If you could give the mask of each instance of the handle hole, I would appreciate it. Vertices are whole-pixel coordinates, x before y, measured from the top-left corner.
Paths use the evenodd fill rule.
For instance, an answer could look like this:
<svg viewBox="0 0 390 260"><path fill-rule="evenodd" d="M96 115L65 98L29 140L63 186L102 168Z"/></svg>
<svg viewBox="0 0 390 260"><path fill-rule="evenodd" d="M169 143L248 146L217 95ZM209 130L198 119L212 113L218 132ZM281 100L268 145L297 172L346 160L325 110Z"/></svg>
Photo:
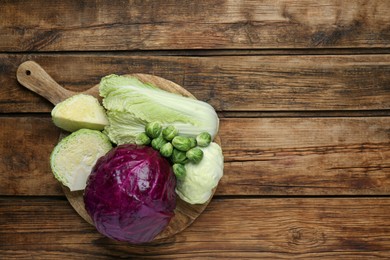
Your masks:
<svg viewBox="0 0 390 260"><path fill-rule="evenodd" d="M31 75L31 71L30 70L27 70L25 71L26 75L29 75L27 76Z"/></svg>

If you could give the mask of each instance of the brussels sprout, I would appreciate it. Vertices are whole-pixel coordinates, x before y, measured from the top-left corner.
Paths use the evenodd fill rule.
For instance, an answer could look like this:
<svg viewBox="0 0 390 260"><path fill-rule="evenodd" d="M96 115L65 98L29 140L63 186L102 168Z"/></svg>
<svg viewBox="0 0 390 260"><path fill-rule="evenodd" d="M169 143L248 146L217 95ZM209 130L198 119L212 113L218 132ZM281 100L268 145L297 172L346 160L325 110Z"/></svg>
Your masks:
<svg viewBox="0 0 390 260"><path fill-rule="evenodd" d="M159 137L155 138L151 141L151 145L154 149L159 151L163 145L167 143L167 141L160 135Z"/></svg>
<svg viewBox="0 0 390 260"><path fill-rule="evenodd" d="M186 152L186 156L190 162L197 164L198 163L202 160L203 156L203 151L199 148L192 148Z"/></svg>
<svg viewBox="0 0 390 260"><path fill-rule="evenodd" d="M160 154L165 157L170 157L172 155L173 151L173 147L171 143L167 142L167 143L161 146L160 150Z"/></svg>
<svg viewBox="0 0 390 260"><path fill-rule="evenodd" d="M201 133L196 137L197 145L201 147L206 147L210 144L211 140L211 136L210 134L206 132L203 132Z"/></svg>
<svg viewBox="0 0 390 260"><path fill-rule="evenodd" d="M184 166L184 165L177 163L172 166L173 167L173 171L177 179L184 179L184 178L186 174L186 170Z"/></svg>
<svg viewBox="0 0 390 260"><path fill-rule="evenodd" d="M191 143L191 148L193 148L197 146L197 143L196 138L192 137L189 137L189 139Z"/></svg>
<svg viewBox="0 0 390 260"><path fill-rule="evenodd" d="M143 132L139 134L138 134L135 139L135 143L138 145L149 145L151 141L151 140L147 135L147 134Z"/></svg>
<svg viewBox="0 0 390 260"><path fill-rule="evenodd" d="M180 136L175 136L172 141L172 145L177 149L181 151L188 151L191 147L191 142L189 138L188 137Z"/></svg>
<svg viewBox="0 0 390 260"><path fill-rule="evenodd" d="M170 141L176 136L177 136L178 132L178 130L175 126L171 125L170 125L162 130L162 134L165 140Z"/></svg>
<svg viewBox="0 0 390 260"><path fill-rule="evenodd" d="M162 126L159 122L155 121L153 122L149 122L151 123L146 124L145 129L146 134L151 138L156 138L160 135L162 130Z"/></svg>
<svg viewBox="0 0 390 260"><path fill-rule="evenodd" d="M187 161L186 153L182 151L178 150L174 148L172 152L171 159L172 162L175 163L185 163L186 159Z"/></svg>

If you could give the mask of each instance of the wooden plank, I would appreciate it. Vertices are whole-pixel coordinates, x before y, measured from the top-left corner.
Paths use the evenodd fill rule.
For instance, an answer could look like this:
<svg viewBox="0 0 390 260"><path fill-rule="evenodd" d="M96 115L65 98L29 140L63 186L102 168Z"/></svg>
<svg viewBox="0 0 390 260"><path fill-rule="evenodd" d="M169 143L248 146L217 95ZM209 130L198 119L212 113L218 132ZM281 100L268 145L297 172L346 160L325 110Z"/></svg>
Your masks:
<svg viewBox="0 0 390 260"><path fill-rule="evenodd" d="M160 76L175 82L187 89L199 99L210 103L218 112L263 111L287 111L291 112L308 111L355 111L390 110L390 102L389 76L390 72L390 55L334 56L330 55L310 56L242 56L180 57L109 55L87 54L58 55L50 54L13 55L3 54L0 58L0 84L2 88L0 92L0 113L25 112L49 112L53 106L42 98L21 86L16 80L16 68L27 59L36 60L59 83L66 88L75 91L83 91L99 83L101 77L109 74L144 73Z"/></svg>
<svg viewBox="0 0 390 260"><path fill-rule="evenodd" d="M389 17L390 6L387 0L357 1L343 1L285 0L276 2L271 0L261 1L248 1L237 3L233 1L222 0L217 2L203 1L118 1L114 3L106 1L64 1L57 3L41 0L27 1L2 1L2 14L0 21L0 51L7 51L120 50L189 49L225 49L314 48L370 48L374 47L385 48L390 46L390 36Z"/></svg>
<svg viewBox="0 0 390 260"><path fill-rule="evenodd" d="M390 117L377 117L365 118L352 118L225 118L221 119L220 132L225 159L225 174L221 181L216 194L221 195L383 195L389 195L390 179ZM5 140L0 147L0 195L63 195L56 180L52 176L48 162L50 153L57 141L59 132L48 117L0 117L1 140Z"/></svg>
<svg viewBox="0 0 390 260"><path fill-rule="evenodd" d="M390 198L293 198L287 199L279 198L257 199L214 199L204 213L187 229L169 240L150 245L136 246L111 240L99 234L76 214L66 201L60 199L32 198L20 199L0 198L0 256L7 259L63 259L67 257L78 259L132 258L169 259L203 259L207 258L274 259L288 258L301 259L313 259L319 257L326 259L340 258L355 259L387 258L390 253L390 227L389 222Z"/></svg>
<svg viewBox="0 0 390 260"><path fill-rule="evenodd" d="M276 195L297 194L307 195L376 194L388 194L390 183L390 138L389 117L377 118L276 118L226 119L222 121L220 129L223 150L226 162L226 175L222 180L218 190L218 194L230 194L263 195L272 194Z"/></svg>
<svg viewBox="0 0 390 260"><path fill-rule="evenodd" d="M0 162L0 193L3 195L12 194L16 195L63 194L61 189L51 172L49 161L50 154L58 140L60 132L52 123L50 118L34 117L18 117L14 118L0 117L0 147L1 151Z"/></svg>

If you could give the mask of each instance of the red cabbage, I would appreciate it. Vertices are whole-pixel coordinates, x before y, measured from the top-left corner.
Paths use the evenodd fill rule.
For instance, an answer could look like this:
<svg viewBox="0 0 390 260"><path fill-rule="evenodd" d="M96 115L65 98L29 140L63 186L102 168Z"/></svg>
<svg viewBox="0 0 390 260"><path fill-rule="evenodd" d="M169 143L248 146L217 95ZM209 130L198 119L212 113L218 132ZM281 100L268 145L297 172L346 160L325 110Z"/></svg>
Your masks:
<svg viewBox="0 0 390 260"><path fill-rule="evenodd" d="M92 219L98 231L108 237L118 240L137 244L151 241L166 227L173 216L176 205L176 196L175 191L176 181L169 162L159 154L159 152L150 147L125 144L116 147L98 160L88 179L84 195L85 208Z"/></svg>

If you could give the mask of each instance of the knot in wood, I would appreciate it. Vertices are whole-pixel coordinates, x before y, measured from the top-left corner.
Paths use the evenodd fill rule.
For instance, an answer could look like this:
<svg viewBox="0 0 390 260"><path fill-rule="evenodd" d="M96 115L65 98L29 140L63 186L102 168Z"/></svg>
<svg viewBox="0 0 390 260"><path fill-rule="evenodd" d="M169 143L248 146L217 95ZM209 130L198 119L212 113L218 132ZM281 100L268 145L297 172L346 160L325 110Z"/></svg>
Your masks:
<svg viewBox="0 0 390 260"><path fill-rule="evenodd" d="M320 245L324 243L325 241L325 234L316 228L312 227L294 227L288 230L288 243L290 247L296 248L315 247Z"/></svg>

